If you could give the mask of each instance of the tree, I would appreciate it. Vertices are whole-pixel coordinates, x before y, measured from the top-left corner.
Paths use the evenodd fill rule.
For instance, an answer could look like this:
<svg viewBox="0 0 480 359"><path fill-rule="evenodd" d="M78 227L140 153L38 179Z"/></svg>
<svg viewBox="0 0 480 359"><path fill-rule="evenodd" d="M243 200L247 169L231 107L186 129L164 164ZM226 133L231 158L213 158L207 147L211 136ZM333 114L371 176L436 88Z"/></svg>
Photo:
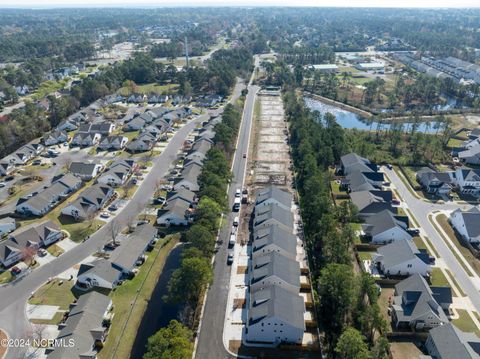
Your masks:
<svg viewBox="0 0 480 359"><path fill-rule="evenodd" d="M174 271L167 285L168 293L165 299L170 302L185 303L194 307L200 296L207 284L211 282L212 278L212 270L208 259L204 258L195 258L187 258L183 259L179 268Z"/></svg>
<svg viewBox="0 0 480 359"><path fill-rule="evenodd" d="M209 228L197 223L192 226L188 230L185 235L186 241L196 248L202 251L203 256L207 257L213 255L214 239L214 235Z"/></svg>
<svg viewBox="0 0 480 359"><path fill-rule="evenodd" d="M148 339L147 350L143 357L145 359L178 359L191 358L193 351L193 347L192 340L193 334L191 330L176 320L172 320L167 327L161 329L155 334Z"/></svg>
<svg viewBox="0 0 480 359"><path fill-rule="evenodd" d="M369 354L368 349L363 337L359 331L349 326L341 335L335 348L335 352L337 352L342 359L369 359Z"/></svg>
<svg viewBox="0 0 480 359"><path fill-rule="evenodd" d="M218 228L219 223L219 219L222 212L222 210L219 204L210 198L204 196L199 202L197 208L197 218L199 223L203 223L211 232L215 232Z"/></svg>
<svg viewBox="0 0 480 359"><path fill-rule="evenodd" d="M367 306L364 310L360 315L359 320L362 332L366 335L368 340L373 343L376 330L385 330L387 325L386 322L382 316L381 311L377 303L374 304Z"/></svg>
<svg viewBox="0 0 480 359"><path fill-rule="evenodd" d="M110 228L110 235L113 243L114 245L119 234L120 234L121 228L117 220L115 219L113 219L110 224L109 230Z"/></svg>
<svg viewBox="0 0 480 359"><path fill-rule="evenodd" d="M321 317L326 329L325 331L327 339L331 345L334 345L337 337L342 332L344 324L346 323L347 317L351 311L355 301L356 289L356 281L352 269L349 265L343 264L329 263L321 271L319 285L320 305Z"/></svg>

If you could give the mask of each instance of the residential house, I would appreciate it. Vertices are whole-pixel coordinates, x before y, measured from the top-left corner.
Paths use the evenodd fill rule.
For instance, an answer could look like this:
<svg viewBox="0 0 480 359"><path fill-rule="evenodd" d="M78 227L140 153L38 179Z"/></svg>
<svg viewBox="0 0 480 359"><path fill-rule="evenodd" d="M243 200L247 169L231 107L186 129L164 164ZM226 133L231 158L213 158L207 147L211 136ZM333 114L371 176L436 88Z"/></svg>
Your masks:
<svg viewBox="0 0 480 359"><path fill-rule="evenodd" d="M187 189L191 191L195 192L199 191L200 187L198 180L202 170L202 166L196 162L193 162L187 166L185 166L180 175L174 182L174 190L176 191L183 188Z"/></svg>
<svg viewBox="0 0 480 359"><path fill-rule="evenodd" d="M77 274L77 278L76 287L87 290L93 288L102 288L111 290L116 287L122 276L122 270L109 260L101 258L89 263L85 263L81 264Z"/></svg>
<svg viewBox="0 0 480 359"><path fill-rule="evenodd" d="M339 173L345 176L355 172L377 172L378 166L372 163L367 159L360 156L355 153L351 153L341 157L340 164L339 168L337 170Z"/></svg>
<svg viewBox="0 0 480 359"><path fill-rule="evenodd" d="M137 131L145 127L146 123L146 121L139 116L137 116L124 125L124 130L127 131Z"/></svg>
<svg viewBox="0 0 480 359"><path fill-rule="evenodd" d="M168 227L169 225L181 226L179 225L186 226L193 221L193 210L190 202L185 200L181 198L174 198L176 199L169 200L165 206L162 209L158 210L157 217L157 224Z"/></svg>
<svg viewBox="0 0 480 359"><path fill-rule="evenodd" d="M101 135L100 133L78 132L74 135L70 145L75 146L88 147L97 145L100 141L101 139Z"/></svg>
<svg viewBox="0 0 480 359"><path fill-rule="evenodd" d="M273 284L279 285L295 293L298 293L300 289L300 265L295 259L285 256L278 252L274 251L267 253L253 253L252 256L250 276L250 290L258 290L262 288L265 288Z"/></svg>
<svg viewBox="0 0 480 359"><path fill-rule="evenodd" d="M65 131L61 131L55 130L57 131L50 132L44 135L42 139L43 142L45 146L50 146L69 141L68 140L68 135Z"/></svg>
<svg viewBox="0 0 480 359"><path fill-rule="evenodd" d="M279 205L273 203L269 205L261 205L255 208L255 215L253 223L254 230L257 230L269 227L271 225L277 224L283 229L287 231L292 233L294 224L293 221L293 216L291 211L284 208Z"/></svg>
<svg viewBox="0 0 480 359"><path fill-rule="evenodd" d="M56 128L57 131L73 131L77 129L78 129L79 124L80 123L75 121L77 120L71 119L70 118L65 120L64 120L59 123Z"/></svg>
<svg viewBox="0 0 480 359"><path fill-rule="evenodd" d="M16 212L28 216L43 216L51 210L63 199L67 197L80 188L82 184L81 179L71 174L66 174L53 179L50 185L39 191L31 194L29 196L20 198L17 202L16 207Z"/></svg>
<svg viewBox="0 0 480 359"><path fill-rule="evenodd" d="M191 207L195 207L196 204L198 200L197 195L193 192L187 189L183 188L180 189L169 193L169 197L167 199L167 203L177 199L181 199L189 203Z"/></svg>
<svg viewBox="0 0 480 359"><path fill-rule="evenodd" d="M409 224L408 217L396 215L387 209L386 209L374 215L372 215L366 218L366 223L362 224L362 230L364 237L371 241L374 244L383 244L400 241L411 240L412 236L407 231Z"/></svg>
<svg viewBox="0 0 480 359"><path fill-rule="evenodd" d="M383 173L379 172L361 172L357 171L349 174L342 180L341 187L346 188L349 192L368 191L379 189L381 190L384 182L384 177Z"/></svg>
<svg viewBox="0 0 480 359"><path fill-rule="evenodd" d="M130 274L136 266L139 259L141 259L149 246L157 237L157 229L150 224L139 225L128 235L121 241L121 246L117 247L110 255L110 261L126 275Z"/></svg>
<svg viewBox="0 0 480 359"><path fill-rule="evenodd" d="M412 240L401 240L379 248L373 257L373 261L381 273L387 276L393 275L396 276L408 276L412 274L417 273L425 277L429 276L431 272L431 259L428 253L425 249L418 249Z"/></svg>
<svg viewBox="0 0 480 359"><path fill-rule="evenodd" d="M246 340L253 343L256 342L278 344L282 343L289 344L301 344L302 342L305 329L305 323L304 318L305 306L303 298L298 294L286 289L282 286L278 284L273 284L258 290L251 288L246 327Z"/></svg>
<svg viewBox="0 0 480 359"><path fill-rule="evenodd" d="M15 165L7 160L3 160L1 161L0 162L0 176L6 176L10 174L14 171L15 167Z"/></svg>
<svg viewBox="0 0 480 359"><path fill-rule="evenodd" d="M103 150L119 150L123 149L126 145L128 141L128 137L117 135L119 136L108 136L101 140L98 147Z"/></svg>
<svg viewBox="0 0 480 359"><path fill-rule="evenodd" d="M131 152L142 152L149 151L153 149L157 141L156 137L148 133L142 133L136 138L132 141L126 146L127 150Z"/></svg>
<svg viewBox="0 0 480 359"><path fill-rule="evenodd" d="M202 139L197 141L193 144L193 145L191 149L186 157L186 159L191 160L203 161L205 158L208 151L209 151L212 146L212 142L210 140Z"/></svg>
<svg viewBox="0 0 480 359"><path fill-rule="evenodd" d="M15 264L25 258L25 254L24 250L20 248L12 242L8 240L3 240L5 241L0 242L0 262L3 267L7 268Z"/></svg>
<svg viewBox="0 0 480 359"><path fill-rule="evenodd" d="M428 167L424 167L416 173L416 177L417 181L422 187L424 191L430 194L450 194L452 187L452 180L450 174L445 172L441 172L435 171Z"/></svg>
<svg viewBox="0 0 480 359"><path fill-rule="evenodd" d="M458 187L460 192L464 194L478 195L480 192L480 170L477 170L465 168L457 168L455 172L454 181Z"/></svg>
<svg viewBox="0 0 480 359"><path fill-rule="evenodd" d="M287 191L273 185L266 188L258 190L256 193L256 198L255 207L266 206L270 206L268 205L274 204L278 205L284 209L290 211L292 204L293 198L292 194Z"/></svg>
<svg viewBox="0 0 480 359"><path fill-rule="evenodd" d="M61 213L66 216L70 216L77 220L84 220L88 218L103 207L114 195L114 190L110 186L99 183L83 190L76 200L70 203L62 209Z"/></svg>
<svg viewBox="0 0 480 359"><path fill-rule="evenodd" d="M480 164L480 145L476 146L475 146L463 151L458 152L458 158L463 162L467 164L476 165Z"/></svg>
<svg viewBox="0 0 480 359"><path fill-rule="evenodd" d="M108 185L114 187L120 186L126 183L128 179L132 174L136 167L135 161L131 160L118 160L109 166L108 170L103 173L98 179L98 183Z"/></svg>
<svg viewBox="0 0 480 359"><path fill-rule="evenodd" d="M397 208L393 207L391 203L393 196L391 191L373 190L369 190L365 191L359 191L350 193L350 198L352 202L356 207L358 211L359 218L364 220L370 216L375 215L385 210L389 210L391 212L395 214L397 213Z"/></svg>
<svg viewBox="0 0 480 359"><path fill-rule="evenodd" d="M1 237L15 230L16 228L16 223L14 218L9 217L5 217L0 219L0 237Z"/></svg>
<svg viewBox="0 0 480 359"><path fill-rule="evenodd" d="M30 245L29 243L38 243L37 249L39 246L47 247L57 241L62 239L64 235L59 226L51 221L45 221L41 223L37 223L21 228L14 232L9 236L9 240L15 243L20 247L26 247Z"/></svg>
<svg viewBox="0 0 480 359"><path fill-rule="evenodd" d="M103 165L96 163L76 162L72 162L69 167L69 172L79 178L83 181L89 181L96 177L100 173L103 168Z"/></svg>
<svg viewBox="0 0 480 359"><path fill-rule="evenodd" d="M419 274L413 274L413 275L395 285L395 290L392 309L392 323L397 328L409 328L412 330L427 330L448 323L448 318L445 312L449 307L452 302L452 295L450 287L429 287L425 279Z"/></svg>
<svg viewBox="0 0 480 359"><path fill-rule="evenodd" d="M66 343L55 347L47 356L48 359L62 359L66 358L75 359L96 359L98 350L103 347L103 343L106 339L108 331L108 327L105 322L111 318L112 302L108 296L92 290L91 292L81 295L76 302L72 304L65 323L61 326L56 341ZM72 342L74 345L67 345Z"/></svg>
<svg viewBox="0 0 480 359"><path fill-rule="evenodd" d="M89 123L84 123L80 125L78 130L79 132L100 134L105 136L109 135L113 132L115 128L115 124L112 123L107 121L101 121L97 122Z"/></svg>
<svg viewBox="0 0 480 359"><path fill-rule="evenodd" d="M296 258L297 237L290 232L285 230L278 225L273 224L267 227L255 231L253 236L252 251L252 255L267 254L271 252L276 252L292 259Z"/></svg>
<svg viewBox="0 0 480 359"><path fill-rule="evenodd" d="M476 334L464 332L459 329L452 323L448 323L441 326L438 326L430 330L425 346L431 358L440 359L462 358L467 359L480 359L480 339Z"/></svg>
<svg viewBox="0 0 480 359"><path fill-rule="evenodd" d="M2 162L4 163L7 162L13 165L23 165L38 155L44 150L44 146L39 143L30 143L21 147L13 153L4 158Z"/></svg>
<svg viewBox="0 0 480 359"><path fill-rule="evenodd" d="M214 94L210 95L207 95L202 98L198 99L197 100L196 102L197 106L202 107L209 108L214 106L218 103L222 101L222 96Z"/></svg>
<svg viewBox="0 0 480 359"><path fill-rule="evenodd" d="M450 215L450 222L453 228L467 241L471 243L480 243L480 210L476 207L471 207L469 210L463 211L460 208L454 211Z"/></svg>

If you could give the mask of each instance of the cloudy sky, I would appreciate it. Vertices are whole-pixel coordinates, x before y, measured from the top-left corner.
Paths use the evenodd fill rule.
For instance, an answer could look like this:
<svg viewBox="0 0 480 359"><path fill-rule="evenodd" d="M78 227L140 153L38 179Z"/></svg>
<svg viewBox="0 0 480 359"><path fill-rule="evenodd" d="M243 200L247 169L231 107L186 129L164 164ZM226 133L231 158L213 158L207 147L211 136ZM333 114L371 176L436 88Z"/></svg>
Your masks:
<svg viewBox="0 0 480 359"><path fill-rule="evenodd" d="M314 6L357 7L444 7L480 7L480 0L236 0L143 0L55 0L0 0L0 7L71 7L86 6L90 7L111 6L131 6L133 7L148 6L218 6L223 5L246 6L260 6L264 5L281 6Z"/></svg>

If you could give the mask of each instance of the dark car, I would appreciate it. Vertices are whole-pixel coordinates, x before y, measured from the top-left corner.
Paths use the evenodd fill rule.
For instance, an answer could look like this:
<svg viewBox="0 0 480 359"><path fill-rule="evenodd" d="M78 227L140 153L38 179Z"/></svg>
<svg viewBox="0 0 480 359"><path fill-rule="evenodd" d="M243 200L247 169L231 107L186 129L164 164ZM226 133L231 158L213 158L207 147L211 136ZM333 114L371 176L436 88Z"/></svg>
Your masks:
<svg viewBox="0 0 480 359"><path fill-rule="evenodd" d="M414 228L409 228L407 229L407 233L408 233L413 236L418 236L420 233L420 229Z"/></svg>
<svg viewBox="0 0 480 359"><path fill-rule="evenodd" d="M234 255L233 256L233 251L231 251L228 253L227 260L227 264L230 265L233 263Z"/></svg>
<svg viewBox="0 0 480 359"><path fill-rule="evenodd" d="M7 176L5 179L5 181L12 181L14 178L14 176Z"/></svg>

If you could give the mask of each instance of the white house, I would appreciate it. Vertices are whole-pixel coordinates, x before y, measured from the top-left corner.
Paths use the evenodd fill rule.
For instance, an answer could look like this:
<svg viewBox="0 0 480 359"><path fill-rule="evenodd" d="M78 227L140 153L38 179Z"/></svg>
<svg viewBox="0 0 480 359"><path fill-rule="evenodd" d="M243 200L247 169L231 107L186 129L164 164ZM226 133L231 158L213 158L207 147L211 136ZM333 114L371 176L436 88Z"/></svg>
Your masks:
<svg viewBox="0 0 480 359"><path fill-rule="evenodd" d="M135 168L135 162L131 160L121 160L113 163L106 172L103 173L98 179L98 183L100 183L115 187L123 185L128 179L133 172Z"/></svg>
<svg viewBox="0 0 480 359"><path fill-rule="evenodd" d="M157 224L167 227L171 225L180 226L184 226L188 225L191 221L192 217L192 212L191 203L181 198L177 198L168 202L165 207L158 211L157 218Z"/></svg>
<svg viewBox="0 0 480 359"><path fill-rule="evenodd" d="M417 248L412 240L404 240L394 242L385 246L380 247L377 252L373 257L373 261L379 270L381 272L386 275L397 275L402 276L417 273L423 276L428 276L431 272L430 257L426 250L418 249Z"/></svg>
<svg viewBox="0 0 480 359"><path fill-rule="evenodd" d="M102 164L94 163L76 162L72 162L69 167L69 172L78 177L84 181L88 181L96 177L103 168Z"/></svg>
<svg viewBox="0 0 480 359"><path fill-rule="evenodd" d="M461 193L468 194L476 194L480 193L480 170L476 170L464 168L457 168L455 172L455 176L454 180L459 189Z"/></svg>
<svg viewBox="0 0 480 359"><path fill-rule="evenodd" d="M77 281L76 286L82 289L88 289L96 287L100 288L111 289L115 288L122 275L122 271L113 264L113 263L106 259L101 258L93 262L81 264L77 276Z"/></svg>
<svg viewBox="0 0 480 359"><path fill-rule="evenodd" d="M366 223L362 224L362 228L363 234L366 238L370 239L373 244L384 244L397 241L411 240L412 236L407 232L408 224L408 217L398 216L388 210L384 210L376 214L366 218Z"/></svg>
<svg viewBox="0 0 480 359"><path fill-rule="evenodd" d="M103 150L119 150L124 148L128 141L128 138L124 136L108 136L101 140L98 147Z"/></svg>
<svg viewBox="0 0 480 359"><path fill-rule="evenodd" d="M14 218L9 217L5 217L5 218L0 219L0 237L15 230L16 228L16 223Z"/></svg>
<svg viewBox="0 0 480 359"><path fill-rule="evenodd" d="M466 240L472 243L480 243L480 211L477 207L473 207L466 211L462 211L460 208L456 210L450 214L450 222L453 228Z"/></svg>
<svg viewBox="0 0 480 359"><path fill-rule="evenodd" d="M2 160L0 163L0 176L6 176L13 172L14 171L15 167L14 163L9 162L5 160Z"/></svg>
<svg viewBox="0 0 480 359"><path fill-rule="evenodd" d="M101 134L99 133L77 132L74 136L71 142L72 147L73 146L79 146L86 147L93 146L98 144L101 138Z"/></svg>
<svg viewBox="0 0 480 359"><path fill-rule="evenodd" d="M68 141L68 134L64 131L54 131L49 133L48 133L43 136L42 140L45 145L46 146L50 146L54 145Z"/></svg>
<svg viewBox="0 0 480 359"><path fill-rule="evenodd" d="M305 306L303 298L297 293L292 292L279 285L274 284L260 290L255 290L251 289L246 328L246 341L253 344L256 342L276 344L277 345L281 343L298 344L302 343L303 336L305 329L305 323L304 318Z"/></svg>
<svg viewBox="0 0 480 359"><path fill-rule="evenodd" d="M24 254L20 248L10 241L6 240L0 243L0 262L4 268L7 268L20 261L21 261L24 256Z"/></svg>

